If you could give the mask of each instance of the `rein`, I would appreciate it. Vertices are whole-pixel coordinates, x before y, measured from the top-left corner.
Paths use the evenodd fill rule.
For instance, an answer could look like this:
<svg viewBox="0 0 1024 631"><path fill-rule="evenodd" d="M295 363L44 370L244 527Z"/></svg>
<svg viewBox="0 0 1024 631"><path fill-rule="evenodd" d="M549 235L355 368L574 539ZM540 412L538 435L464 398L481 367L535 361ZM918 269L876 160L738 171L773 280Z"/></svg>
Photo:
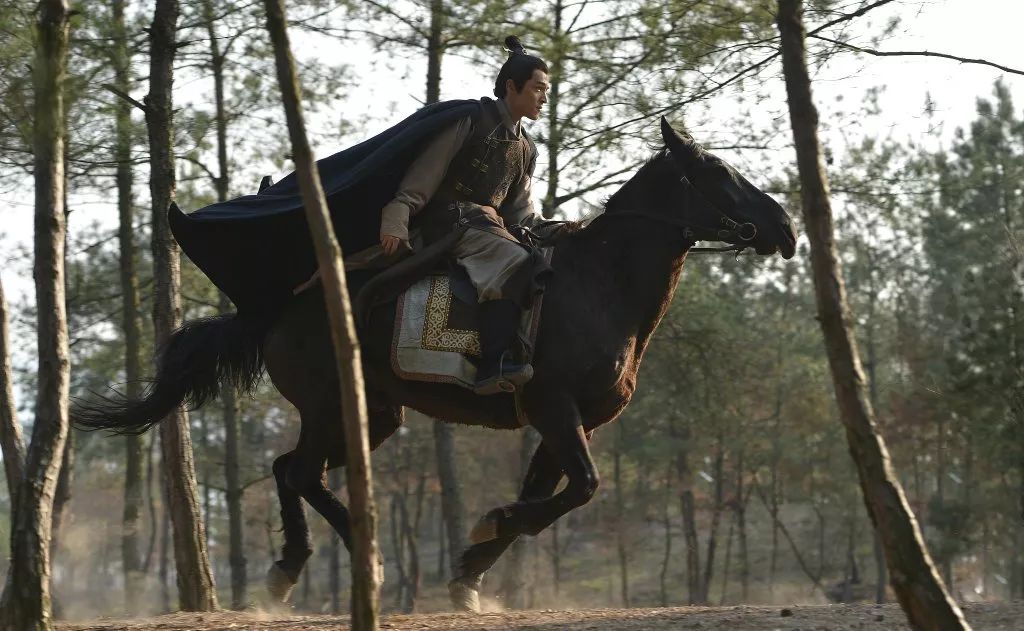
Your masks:
<svg viewBox="0 0 1024 631"><path fill-rule="evenodd" d="M709 240L726 241L730 239L748 242L753 241L757 233L756 226L749 222L741 224L720 212L720 224L726 228L718 228L693 225L682 220L641 209L606 212L598 217L635 216L642 217L670 225L680 230L684 239L691 241ZM721 247L690 247L687 252L702 253L713 253L736 252L737 256L751 245L732 245Z"/></svg>

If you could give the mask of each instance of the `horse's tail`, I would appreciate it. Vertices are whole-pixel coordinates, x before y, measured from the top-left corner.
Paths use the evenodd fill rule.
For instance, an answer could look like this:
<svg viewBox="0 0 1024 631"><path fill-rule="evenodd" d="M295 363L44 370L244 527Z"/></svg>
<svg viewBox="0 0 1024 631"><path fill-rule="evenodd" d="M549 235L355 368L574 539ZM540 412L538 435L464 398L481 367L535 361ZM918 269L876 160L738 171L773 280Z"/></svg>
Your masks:
<svg viewBox="0 0 1024 631"><path fill-rule="evenodd" d="M113 396L101 395L89 401L77 401L71 412L71 421L77 428L89 430L105 429L120 434L139 434L158 423L185 401L191 409L199 407L217 396L222 383L228 383L243 391L251 393L261 381L263 370L262 340L269 328L269 320L255 321L232 314L198 319L187 322L174 332L159 352L156 376L141 399L131 399L119 393Z"/></svg>

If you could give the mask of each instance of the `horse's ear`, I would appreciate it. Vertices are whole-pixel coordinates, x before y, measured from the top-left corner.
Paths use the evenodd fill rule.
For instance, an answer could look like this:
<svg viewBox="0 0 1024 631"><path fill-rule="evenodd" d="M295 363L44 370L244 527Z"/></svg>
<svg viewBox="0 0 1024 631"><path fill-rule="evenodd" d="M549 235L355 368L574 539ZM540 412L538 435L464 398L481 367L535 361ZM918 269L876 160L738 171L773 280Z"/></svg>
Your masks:
<svg viewBox="0 0 1024 631"><path fill-rule="evenodd" d="M681 134L672 127L666 118L662 115L661 122L661 130L664 141L674 158L682 164L685 168L698 167L702 165L703 149L687 134Z"/></svg>

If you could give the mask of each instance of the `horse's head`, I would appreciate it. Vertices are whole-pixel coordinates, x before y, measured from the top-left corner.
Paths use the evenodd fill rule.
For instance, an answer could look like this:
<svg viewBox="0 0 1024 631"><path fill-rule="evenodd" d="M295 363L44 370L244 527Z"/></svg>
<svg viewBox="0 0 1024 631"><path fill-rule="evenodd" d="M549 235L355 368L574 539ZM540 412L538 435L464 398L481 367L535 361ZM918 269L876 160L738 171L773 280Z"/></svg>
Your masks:
<svg viewBox="0 0 1024 631"><path fill-rule="evenodd" d="M661 131L672 161L677 168L675 179L684 176L687 182L671 183L671 193L662 200L686 200L683 222L694 226L697 239L715 239L733 244L751 246L760 254L768 255L778 252L787 260L794 255L796 236L790 216L776 201L752 184L727 163L707 151L687 135L678 134L663 116L661 123ZM684 189L695 191L696 195Z"/></svg>

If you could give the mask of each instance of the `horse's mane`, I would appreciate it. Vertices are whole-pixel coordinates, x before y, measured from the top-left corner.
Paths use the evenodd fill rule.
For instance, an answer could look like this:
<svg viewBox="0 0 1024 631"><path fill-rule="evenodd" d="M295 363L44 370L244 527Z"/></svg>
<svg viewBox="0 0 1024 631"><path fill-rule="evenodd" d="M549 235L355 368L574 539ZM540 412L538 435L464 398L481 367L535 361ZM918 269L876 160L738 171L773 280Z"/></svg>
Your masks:
<svg viewBox="0 0 1024 631"><path fill-rule="evenodd" d="M595 213L580 220L567 222L552 240L553 244L567 238L571 238L581 234L596 220L603 216L610 208L614 208L615 204L622 201L636 182L644 181L649 172L659 167L670 150L666 147L654 152L634 174L631 178L616 191L606 198L602 203L600 212Z"/></svg>

